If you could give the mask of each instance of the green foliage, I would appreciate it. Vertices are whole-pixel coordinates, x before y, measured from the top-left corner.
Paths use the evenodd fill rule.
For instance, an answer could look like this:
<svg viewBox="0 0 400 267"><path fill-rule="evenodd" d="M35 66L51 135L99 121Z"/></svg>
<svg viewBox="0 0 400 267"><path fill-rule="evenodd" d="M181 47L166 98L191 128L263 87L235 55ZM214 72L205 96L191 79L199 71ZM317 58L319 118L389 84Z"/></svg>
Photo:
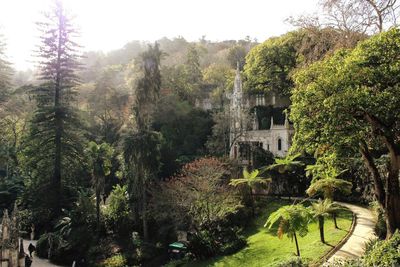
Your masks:
<svg viewBox="0 0 400 267"><path fill-rule="evenodd" d="M235 196L233 191L227 185L228 181L229 169L225 163L215 158L201 158L185 165L182 169L180 174L162 183L158 189L153 193L155 210L153 216L159 220L167 218L173 221L177 227L187 227L191 225L198 229L212 225L215 227L228 216L237 212L240 207L240 200Z"/></svg>
<svg viewBox="0 0 400 267"><path fill-rule="evenodd" d="M96 210L91 198L87 193L80 191L78 199L74 204L72 211L65 211L64 217L59 220L52 232L44 234L38 239L37 252L40 257L48 258L55 263L68 264L77 259L86 258L89 248L93 245L94 237L93 233L96 228Z"/></svg>
<svg viewBox="0 0 400 267"><path fill-rule="evenodd" d="M70 19L63 6L61 1L55 1L55 6L45 18L45 21L38 24L41 28L41 44L38 54L40 61L39 76L41 84L35 88L35 98L37 106L30 125L29 136L25 142L24 158L27 162L26 167L32 181L28 189L38 193L39 187L45 187L46 198L34 203L42 207L49 209L53 218L59 215L64 204L64 186L71 184L72 179L77 179L77 173L82 166L82 135L80 119L73 104L76 93L73 88L79 83L76 71L79 67L77 49L77 44L74 39L75 32Z"/></svg>
<svg viewBox="0 0 400 267"><path fill-rule="evenodd" d="M371 140L370 130L372 126L365 117L368 114L389 125L399 120L397 110L399 102L398 74L400 70L396 60L399 49L399 30L393 29L387 32L377 35L361 43L353 51L343 50L339 51L332 56L314 64L296 73L295 77L296 85L292 98L291 119L295 125L296 131L294 139L294 146L312 153L318 148L322 149L328 147L334 148L338 153L357 152L360 141L367 141Z"/></svg>
<svg viewBox="0 0 400 267"><path fill-rule="evenodd" d="M384 239L385 238L387 233L386 224L384 213L384 211L377 201L374 201L370 203L370 207L374 214L376 222L374 230L376 234L380 239Z"/></svg>
<svg viewBox="0 0 400 267"><path fill-rule="evenodd" d="M301 161L295 160L301 156L301 154L300 153L292 155L290 154L283 158L275 158L275 163L271 165L264 168L263 167L263 171L273 170L277 170L280 174L287 172L292 171L295 167L304 165Z"/></svg>
<svg viewBox="0 0 400 267"><path fill-rule="evenodd" d="M229 184L233 186L237 186L243 184L244 184L253 189L254 188L258 185L265 185L272 181L270 180L272 179L268 179L259 176L260 172L258 169L254 170L249 173L246 168L243 171L243 178L233 179L232 178Z"/></svg>
<svg viewBox="0 0 400 267"><path fill-rule="evenodd" d="M322 199L320 199L316 202L314 202L312 203L313 213L314 218L322 217L326 217L339 212L342 208L335 204L329 199L320 200Z"/></svg>
<svg viewBox="0 0 400 267"><path fill-rule="evenodd" d="M11 78L12 70L10 64L7 60L5 53L6 45L4 41L3 42L3 37L0 33L0 103L4 102L7 98L10 92L11 83Z"/></svg>
<svg viewBox="0 0 400 267"><path fill-rule="evenodd" d="M101 265L103 267L127 267L127 261L125 257L121 254L117 254L115 255L110 257L103 261Z"/></svg>
<svg viewBox="0 0 400 267"><path fill-rule="evenodd" d="M287 266L294 267L304 267L309 265L304 264L302 261L301 257L293 257L287 260L283 261L282 261L272 266L275 267L289 267Z"/></svg>
<svg viewBox="0 0 400 267"><path fill-rule="evenodd" d="M238 63L239 65L239 69L242 70L246 62L246 56L248 52L246 48L242 45L238 44L229 49L227 58L232 68L236 68L237 66Z"/></svg>
<svg viewBox="0 0 400 267"><path fill-rule="evenodd" d="M395 266L400 264L400 235L398 231L389 239L383 241L379 241L374 244L368 249L366 250L365 254L362 259L364 266Z"/></svg>
<svg viewBox="0 0 400 267"><path fill-rule="evenodd" d="M190 252L198 259L204 259L209 258L216 255L229 255L234 253L246 246L247 243L245 239L241 234L241 229L237 228L222 228L204 229L193 234L190 239L189 248Z"/></svg>
<svg viewBox="0 0 400 267"><path fill-rule="evenodd" d="M297 59L297 54L293 38L291 38L291 34L287 34L277 38L271 38L259 45L253 48L246 57L246 64L244 67L244 72L247 79L245 85L247 89L257 92L266 92L273 91L282 95L288 95L293 86L293 82L290 76L291 71L296 67Z"/></svg>
<svg viewBox="0 0 400 267"><path fill-rule="evenodd" d="M231 91L233 87L235 72L233 69L225 65L212 64L203 70L203 81L206 86L212 89L211 98L212 96L212 101L214 105L223 107L229 103L226 97L226 93Z"/></svg>
<svg viewBox="0 0 400 267"><path fill-rule="evenodd" d="M161 177L168 177L174 175L182 165L187 163L197 158L206 154L205 144L211 130L212 122L210 114L204 111L195 108L185 101L181 101L174 94L161 99L156 111L154 119L153 127L155 131L159 131L163 136L163 141L161 149L161 160L162 164L160 174Z"/></svg>
<svg viewBox="0 0 400 267"><path fill-rule="evenodd" d="M297 231L301 237L307 235L308 231L308 225L312 217L310 209L305 207L301 204L294 205L290 205L284 206L280 208L276 211L271 214L263 227L269 227L269 230L275 223L279 222L279 225L277 235L281 239L285 233L292 241L295 234Z"/></svg>
<svg viewBox="0 0 400 267"><path fill-rule="evenodd" d="M260 215L253 220L247 220L248 226L244 229L243 234L247 240L247 246L239 251L231 255L219 257L199 262L191 262L185 266L195 267L216 266L273 266L283 261L289 260L293 258L293 246L291 240L285 236L277 243L276 230L278 223L268 231L263 226L269 215L281 207L291 203L286 200L280 200L268 199L262 204ZM326 221L325 225L326 231L330 233L326 238L329 245L319 242L319 232L317 222L311 221L309 225L309 233L304 237L298 239L302 254L302 260L305 265L311 265L313 260L317 259L332 249L331 245L335 246L343 239L350 227L352 220L352 215L349 211L344 211L339 214L338 219L342 229L335 229L332 220Z"/></svg>
<svg viewBox="0 0 400 267"><path fill-rule="evenodd" d="M161 85L160 63L162 54L157 43L153 46L149 45L148 50L142 53L140 59L140 76L134 85L134 93L135 97L133 107L134 123L134 127L124 139L123 150L125 165L127 169L128 187L128 191L131 203L135 205L135 209L139 211L142 222L143 237L147 241L148 237L147 220L147 188L149 181L155 178L159 171L160 167L160 152L162 140L162 134L151 130L155 108L158 101Z"/></svg>
<svg viewBox="0 0 400 267"><path fill-rule="evenodd" d="M108 199L108 204L105 209L105 216L107 225L111 229L116 233L118 233L120 237L129 236L131 228L129 222L131 220L130 215L130 209L127 188L126 184L125 186L116 185L110 195Z"/></svg>
<svg viewBox="0 0 400 267"><path fill-rule="evenodd" d="M332 215L332 216L336 216L341 209L340 207L335 204L328 198L324 200L319 199L318 202L313 202L312 205L312 214L314 218L318 220L318 222L320 230L320 236L321 242L325 243L324 232L324 228L325 218Z"/></svg>
<svg viewBox="0 0 400 267"><path fill-rule="evenodd" d="M307 194L311 196L315 196L318 193L322 193L324 197L324 198L333 199L333 198L335 191L339 191L345 194L350 194L352 186L351 182L346 181L346 180L334 178L323 178L312 182L310 186L307 190Z"/></svg>
<svg viewBox="0 0 400 267"><path fill-rule="evenodd" d="M213 111L212 116L214 124L212 127L212 134L209 136L206 144L207 148L211 155L216 156L228 156L230 149L230 136L229 138L230 130L230 117L229 112L230 112L228 107L224 107L220 110Z"/></svg>
<svg viewBox="0 0 400 267"><path fill-rule="evenodd" d="M200 96L201 92L200 90L202 86L203 74L200 65L200 56L198 48L194 43L188 46L185 58L185 63L170 67L163 67L162 71L163 73L163 80L162 85L166 88L173 91L180 99L180 100L187 101L192 104L196 103L195 102L196 98Z"/></svg>

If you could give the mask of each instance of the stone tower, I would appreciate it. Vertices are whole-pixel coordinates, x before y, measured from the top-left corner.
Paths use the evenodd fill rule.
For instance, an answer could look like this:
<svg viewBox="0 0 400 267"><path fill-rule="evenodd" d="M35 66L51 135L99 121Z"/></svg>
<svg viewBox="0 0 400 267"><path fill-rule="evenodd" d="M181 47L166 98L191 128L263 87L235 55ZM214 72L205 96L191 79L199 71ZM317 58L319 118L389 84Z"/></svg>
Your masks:
<svg viewBox="0 0 400 267"><path fill-rule="evenodd" d="M235 75L234 86L233 91L230 97L230 158L237 158L238 148L235 142L238 136L242 134L244 129L243 120L243 94L242 83L239 66L239 63L237 63L236 76Z"/></svg>
<svg viewBox="0 0 400 267"><path fill-rule="evenodd" d="M23 251L23 244L19 237L19 233L18 212L16 204L10 219L7 209L4 212L3 217L1 222L0 243L0 267L22 267L26 265L24 260L25 254Z"/></svg>

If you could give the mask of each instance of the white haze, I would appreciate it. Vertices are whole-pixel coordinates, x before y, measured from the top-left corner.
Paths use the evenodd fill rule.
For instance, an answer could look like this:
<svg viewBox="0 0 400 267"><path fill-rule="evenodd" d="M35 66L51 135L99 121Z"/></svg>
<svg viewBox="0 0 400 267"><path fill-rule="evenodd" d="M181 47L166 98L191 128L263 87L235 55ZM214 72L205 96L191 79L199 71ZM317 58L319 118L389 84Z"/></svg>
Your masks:
<svg viewBox="0 0 400 267"><path fill-rule="evenodd" d="M86 50L100 50L107 51L120 48L126 43L132 40L141 40L152 41L165 37L171 38L181 36L190 41L197 40L203 36L208 40L219 41L236 39L242 39L248 36L259 41L263 41L269 37L283 34L292 27L283 21L289 17L317 11L317 0L284 0L278 1L266 0L136 0L64 0L66 7L76 15L75 23L80 29L82 36L80 42ZM16 69L24 69L32 67L32 52L37 44L38 31L35 24L41 17L41 11L48 9L52 0L0 0L0 32L4 37L7 44L7 56Z"/></svg>

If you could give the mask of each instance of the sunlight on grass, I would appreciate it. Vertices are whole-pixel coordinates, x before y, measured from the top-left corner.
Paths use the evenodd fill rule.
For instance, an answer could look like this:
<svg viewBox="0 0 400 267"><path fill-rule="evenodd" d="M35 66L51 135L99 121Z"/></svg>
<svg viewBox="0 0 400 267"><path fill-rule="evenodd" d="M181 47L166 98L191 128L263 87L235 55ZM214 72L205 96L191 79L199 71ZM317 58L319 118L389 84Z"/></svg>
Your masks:
<svg viewBox="0 0 400 267"><path fill-rule="evenodd" d="M190 266L200 267L205 266L225 267L232 266L250 266L255 267L260 266L271 266L279 262L290 258L295 255L295 244L285 236L280 240L276 235L276 227L269 230L263 226L270 213L278 209L280 206L289 204L289 202L283 201L275 201L271 200L265 203L266 207L254 222L246 231L248 246L235 254L216 258L201 262L191 263ZM334 229L334 225L332 219L327 219L325 223L325 237L327 244L320 243L318 226L316 222L311 223L309 227L310 232L303 238L299 238L300 253L303 259L307 261L315 261L327 251L337 244L346 234L350 227L352 217L351 212L347 211L340 214L338 220L338 226L342 229Z"/></svg>

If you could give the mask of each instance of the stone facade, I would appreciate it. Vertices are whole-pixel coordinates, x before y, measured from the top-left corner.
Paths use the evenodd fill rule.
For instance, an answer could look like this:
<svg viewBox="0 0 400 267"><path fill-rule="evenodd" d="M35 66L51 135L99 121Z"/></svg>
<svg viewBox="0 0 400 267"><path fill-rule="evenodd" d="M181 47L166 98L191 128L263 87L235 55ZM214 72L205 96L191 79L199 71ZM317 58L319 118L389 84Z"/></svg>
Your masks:
<svg viewBox="0 0 400 267"><path fill-rule="evenodd" d="M22 239L19 238L19 230L17 214L17 208L16 205L10 218L6 209L4 212L3 217L1 222L0 243L0 267L25 267L25 255L23 247Z"/></svg>
<svg viewBox="0 0 400 267"><path fill-rule="evenodd" d="M230 102L230 157L241 160L244 165L251 165L252 161L252 151L256 146L264 149L279 157L283 157L288 153L294 131L293 127L289 122L284 110L288 108L290 104L289 98L285 97L277 96L273 93L261 94L246 96L243 91L241 78L239 69L237 69L236 74L233 93L229 96Z"/></svg>

